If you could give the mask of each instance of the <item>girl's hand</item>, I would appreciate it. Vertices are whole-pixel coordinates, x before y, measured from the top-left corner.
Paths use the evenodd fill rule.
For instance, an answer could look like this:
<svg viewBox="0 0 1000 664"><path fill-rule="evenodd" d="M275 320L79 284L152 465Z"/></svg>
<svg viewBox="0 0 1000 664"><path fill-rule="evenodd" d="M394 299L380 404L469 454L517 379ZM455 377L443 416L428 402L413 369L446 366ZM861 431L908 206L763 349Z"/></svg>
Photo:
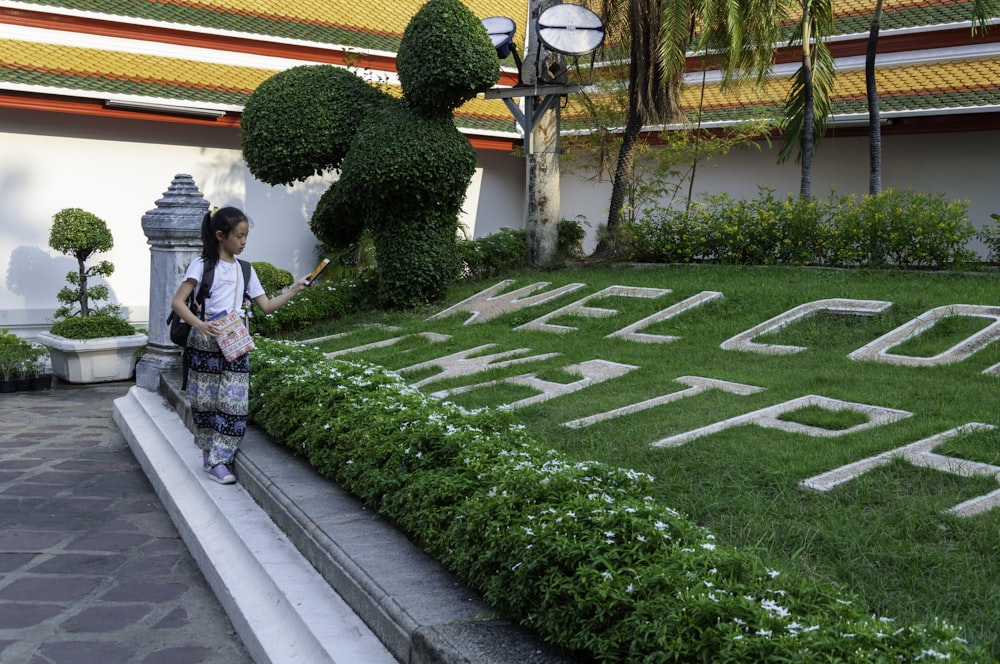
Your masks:
<svg viewBox="0 0 1000 664"><path fill-rule="evenodd" d="M214 338L218 336L220 332L216 321L204 321L199 318L196 327L197 331L207 338Z"/></svg>

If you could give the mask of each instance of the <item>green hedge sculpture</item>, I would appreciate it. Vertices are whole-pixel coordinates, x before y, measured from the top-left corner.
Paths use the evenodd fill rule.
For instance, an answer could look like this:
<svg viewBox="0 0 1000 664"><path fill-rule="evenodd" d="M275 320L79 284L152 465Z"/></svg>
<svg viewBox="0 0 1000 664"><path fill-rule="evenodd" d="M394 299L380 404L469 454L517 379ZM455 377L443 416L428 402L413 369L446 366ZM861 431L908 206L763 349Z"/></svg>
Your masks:
<svg viewBox="0 0 1000 664"><path fill-rule="evenodd" d="M242 121L241 138L244 157L252 174L268 184L289 184L322 172L340 170L340 178L323 194L309 223L317 238L332 248L345 248L357 242L366 228L371 232L376 251L379 305L390 308L405 308L438 299L460 270L457 246L458 215L477 160L473 147L454 125L452 110L498 82L500 62L480 20L460 0L429 0L413 17L404 32L396 60L403 96L396 98L343 69L327 65L297 67L268 78L248 99Z"/></svg>

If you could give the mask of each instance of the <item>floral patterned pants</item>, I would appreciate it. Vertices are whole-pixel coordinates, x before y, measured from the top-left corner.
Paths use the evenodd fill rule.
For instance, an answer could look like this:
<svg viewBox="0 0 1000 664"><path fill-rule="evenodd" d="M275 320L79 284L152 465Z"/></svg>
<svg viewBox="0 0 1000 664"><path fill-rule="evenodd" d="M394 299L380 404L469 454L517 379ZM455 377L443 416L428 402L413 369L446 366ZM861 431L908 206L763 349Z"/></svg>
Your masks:
<svg viewBox="0 0 1000 664"><path fill-rule="evenodd" d="M247 422L249 377L249 352L231 362L226 360L214 339L206 338L192 329L188 339L189 369L188 390L195 430L194 442L198 448L209 452L209 465L230 464L245 434Z"/></svg>

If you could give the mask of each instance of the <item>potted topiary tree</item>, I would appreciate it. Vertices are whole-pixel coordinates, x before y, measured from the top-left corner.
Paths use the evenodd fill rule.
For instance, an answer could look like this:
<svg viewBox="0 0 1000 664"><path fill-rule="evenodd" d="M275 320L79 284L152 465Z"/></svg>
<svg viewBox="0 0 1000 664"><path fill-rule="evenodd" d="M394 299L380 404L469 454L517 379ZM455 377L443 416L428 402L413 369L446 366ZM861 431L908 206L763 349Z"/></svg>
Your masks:
<svg viewBox="0 0 1000 664"><path fill-rule="evenodd" d="M91 213L78 208L67 208L55 213L48 246L59 252L77 258L78 270L67 273L67 285L56 295L61 305L54 314L55 321L50 330L39 334L38 341L48 348L54 374L62 380L73 383L103 382L130 379L134 373L137 356L148 340L146 335L138 332L122 315L119 305L109 303L98 307L95 302L109 299L109 289L104 283L91 283L92 278L111 276L115 267L107 260L88 266L87 262L94 254L110 250L113 246L113 237L105 221Z"/></svg>

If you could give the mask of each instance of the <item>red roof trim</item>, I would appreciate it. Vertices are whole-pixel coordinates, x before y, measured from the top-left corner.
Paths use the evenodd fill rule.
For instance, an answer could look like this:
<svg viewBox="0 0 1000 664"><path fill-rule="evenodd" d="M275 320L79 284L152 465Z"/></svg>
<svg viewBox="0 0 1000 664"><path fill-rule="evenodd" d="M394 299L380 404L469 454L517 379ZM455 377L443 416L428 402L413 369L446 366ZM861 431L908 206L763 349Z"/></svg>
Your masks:
<svg viewBox="0 0 1000 664"><path fill-rule="evenodd" d="M193 30L120 23L106 20L56 15L43 12L0 8L0 22L23 26L153 42L273 57L304 60L312 62L350 66L390 72L395 72L395 61L393 57L287 43L273 42L262 39L200 33Z"/></svg>
<svg viewBox="0 0 1000 664"><path fill-rule="evenodd" d="M217 118L208 118L139 111L106 107L101 99L70 99L50 96L10 93L0 93L0 108L94 116L112 118L175 123L218 127L239 128L241 117L240 113L229 113ZM520 144L520 139L505 137L473 136L467 136L474 149L511 152L515 145Z"/></svg>
<svg viewBox="0 0 1000 664"><path fill-rule="evenodd" d="M9 93L0 93L0 108L75 114L127 119L131 119L211 126L239 127L240 121L240 114L229 114L215 118L209 118L179 115L170 115L154 112L148 112L106 107L102 99L70 99L37 95L21 95Z"/></svg>

